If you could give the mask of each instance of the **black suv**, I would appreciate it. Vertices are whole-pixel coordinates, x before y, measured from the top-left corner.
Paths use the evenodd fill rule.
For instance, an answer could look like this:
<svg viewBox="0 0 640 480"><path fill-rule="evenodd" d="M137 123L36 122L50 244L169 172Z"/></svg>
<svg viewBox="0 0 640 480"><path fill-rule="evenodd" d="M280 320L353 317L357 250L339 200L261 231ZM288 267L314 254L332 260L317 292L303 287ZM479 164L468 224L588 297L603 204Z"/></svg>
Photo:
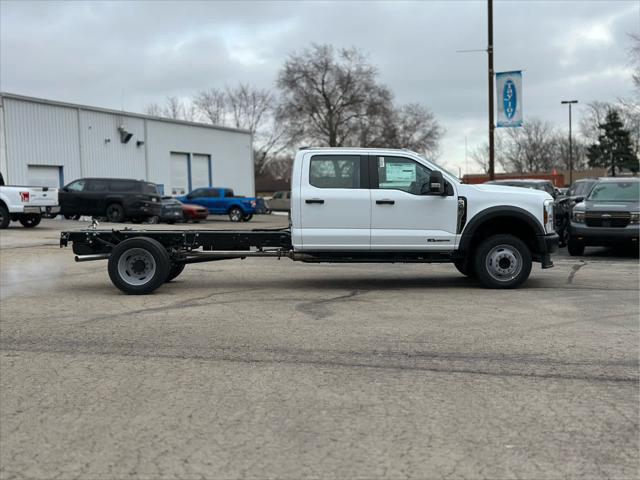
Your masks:
<svg viewBox="0 0 640 480"><path fill-rule="evenodd" d="M636 178L610 177L598 179L593 186L586 198L577 197L575 206L572 211L568 246L569 254L574 255L582 255L586 246L626 245L633 245L637 247L640 231L640 179Z"/></svg>
<svg viewBox="0 0 640 480"><path fill-rule="evenodd" d="M134 221L145 221L157 218L161 213L161 198L155 184L146 181L114 178L85 178L73 181L59 191L59 202L62 214L67 218L78 218L83 215L98 217L106 217L109 222L121 222L128 218Z"/></svg>

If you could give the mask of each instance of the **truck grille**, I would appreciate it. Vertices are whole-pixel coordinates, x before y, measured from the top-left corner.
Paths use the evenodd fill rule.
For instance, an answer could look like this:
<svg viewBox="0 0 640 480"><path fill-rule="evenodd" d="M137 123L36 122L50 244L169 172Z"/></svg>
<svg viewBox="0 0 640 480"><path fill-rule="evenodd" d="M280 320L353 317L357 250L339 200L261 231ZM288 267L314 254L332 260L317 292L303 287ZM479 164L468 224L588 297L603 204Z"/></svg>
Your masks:
<svg viewBox="0 0 640 480"><path fill-rule="evenodd" d="M588 212L585 216L585 224L590 227L614 227L622 228L628 226L630 219L630 212Z"/></svg>

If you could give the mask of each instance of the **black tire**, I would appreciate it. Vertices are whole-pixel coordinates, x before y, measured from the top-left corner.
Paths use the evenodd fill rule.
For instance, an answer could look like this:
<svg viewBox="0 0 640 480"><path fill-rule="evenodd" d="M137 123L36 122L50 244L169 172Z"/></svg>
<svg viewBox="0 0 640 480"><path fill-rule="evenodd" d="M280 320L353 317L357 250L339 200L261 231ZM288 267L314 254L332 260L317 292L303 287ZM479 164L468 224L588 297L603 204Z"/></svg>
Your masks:
<svg viewBox="0 0 640 480"><path fill-rule="evenodd" d="M472 278L476 276L473 267L472 262L465 258L465 259L454 260L454 265L459 272L464 275L468 277Z"/></svg>
<svg viewBox="0 0 640 480"><path fill-rule="evenodd" d="M9 212L6 206L2 204L0 204L0 229L6 229L9 225L10 221L11 221Z"/></svg>
<svg viewBox="0 0 640 480"><path fill-rule="evenodd" d="M580 242L569 237L567 244L568 253L572 256L582 256L584 253L585 247L584 243Z"/></svg>
<svg viewBox="0 0 640 480"><path fill-rule="evenodd" d="M41 221L41 215L37 214L24 214L19 217L19 222L26 228L32 228L37 226Z"/></svg>
<svg viewBox="0 0 640 480"><path fill-rule="evenodd" d="M151 293L166 281L170 272L171 264L168 252L162 244L154 239L143 237L127 239L115 246L108 260L108 273L113 284L124 293L128 294L139 295Z"/></svg>
<svg viewBox="0 0 640 480"><path fill-rule="evenodd" d="M166 280L166 282L170 282L180 275L183 271L185 268L186 264L182 263L172 263L170 269L169 274Z"/></svg>
<svg viewBox="0 0 640 480"><path fill-rule="evenodd" d="M105 213L108 221L114 223L122 223L125 219L125 214L124 209L122 205L118 203L112 203L107 206Z"/></svg>
<svg viewBox="0 0 640 480"><path fill-rule="evenodd" d="M532 267L532 255L527 245L517 237L507 234L498 234L487 238L481 242L475 253L473 267L480 282L487 288L505 289L518 287L528 278Z"/></svg>
<svg viewBox="0 0 640 480"><path fill-rule="evenodd" d="M243 222L247 222L251 220L253 218L253 214L246 214L248 215L244 215L242 219Z"/></svg>
<svg viewBox="0 0 640 480"><path fill-rule="evenodd" d="M239 222L243 220L244 214L242 210L238 207L233 207L229 209L228 214L229 217L232 222Z"/></svg>

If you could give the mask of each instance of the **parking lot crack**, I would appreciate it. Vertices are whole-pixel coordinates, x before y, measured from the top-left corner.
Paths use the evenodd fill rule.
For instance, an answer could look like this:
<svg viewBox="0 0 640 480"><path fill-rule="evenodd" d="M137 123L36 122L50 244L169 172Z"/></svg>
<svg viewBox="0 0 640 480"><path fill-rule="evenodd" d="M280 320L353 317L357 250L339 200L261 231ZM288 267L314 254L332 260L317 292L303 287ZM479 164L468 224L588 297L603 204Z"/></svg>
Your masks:
<svg viewBox="0 0 640 480"><path fill-rule="evenodd" d="M588 263L583 261L581 263L573 265L570 272L566 283L570 285L573 281L578 271Z"/></svg>

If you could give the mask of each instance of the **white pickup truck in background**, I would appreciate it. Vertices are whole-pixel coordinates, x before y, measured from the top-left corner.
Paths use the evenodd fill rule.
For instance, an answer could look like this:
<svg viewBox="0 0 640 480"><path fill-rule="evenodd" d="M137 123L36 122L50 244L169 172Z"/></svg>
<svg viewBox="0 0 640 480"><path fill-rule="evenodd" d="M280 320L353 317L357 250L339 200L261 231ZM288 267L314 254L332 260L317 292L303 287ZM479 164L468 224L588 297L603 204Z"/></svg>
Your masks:
<svg viewBox="0 0 640 480"><path fill-rule="evenodd" d="M53 215L59 212L58 197L58 189L48 187L26 186L6 186L2 175L0 172L0 229L6 229L11 221L19 221L23 226L28 228L37 226L40 222L43 214Z"/></svg>

